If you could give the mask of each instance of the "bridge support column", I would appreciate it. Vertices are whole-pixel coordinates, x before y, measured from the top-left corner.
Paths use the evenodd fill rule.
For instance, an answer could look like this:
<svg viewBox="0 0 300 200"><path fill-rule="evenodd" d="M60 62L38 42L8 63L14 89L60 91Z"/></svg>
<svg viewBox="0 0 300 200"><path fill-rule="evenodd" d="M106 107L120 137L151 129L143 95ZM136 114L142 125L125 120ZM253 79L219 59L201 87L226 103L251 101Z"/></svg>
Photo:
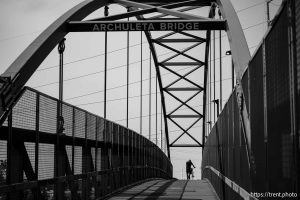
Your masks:
<svg viewBox="0 0 300 200"><path fill-rule="evenodd" d="M91 147L89 146L85 146L87 147L83 147L82 156L83 159L83 163L82 168L83 166L82 172L85 174L89 172L94 171L93 166L93 161L91 153ZM82 187L82 199L90 199L91 193L91 189L93 181L93 177L87 177L86 180L82 181L83 182Z"/></svg>
<svg viewBox="0 0 300 200"><path fill-rule="evenodd" d="M108 124L107 121L104 121L104 125L103 138L104 144L102 148L101 149L101 161L100 166L101 164L100 170L105 170L109 169L109 158L108 154L109 154L107 142L108 140L107 127L108 129L107 124ZM101 174L101 180L100 178L101 184L101 190L102 188L101 196L103 196L107 194L109 192L107 192L110 188L109 182L108 179L109 178L107 174L103 174L102 176Z"/></svg>
<svg viewBox="0 0 300 200"><path fill-rule="evenodd" d="M65 165L66 162L65 157L64 151L65 153L64 146L58 142L55 149L55 175L56 177L65 176L66 172ZM57 200L63 200L64 198L64 183L57 183L55 187L55 196Z"/></svg>
<svg viewBox="0 0 300 200"><path fill-rule="evenodd" d="M13 138L12 123L12 111L11 111L8 116L8 125L9 129L7 147L7 184L11 184L21 182L23 181L23 162L22 153L18 150L15 142ZM17 192L13 191L15 192L10 192L8 195L8 199L15 200L21 199L22 195L22 193L21 192Z"/></svg>

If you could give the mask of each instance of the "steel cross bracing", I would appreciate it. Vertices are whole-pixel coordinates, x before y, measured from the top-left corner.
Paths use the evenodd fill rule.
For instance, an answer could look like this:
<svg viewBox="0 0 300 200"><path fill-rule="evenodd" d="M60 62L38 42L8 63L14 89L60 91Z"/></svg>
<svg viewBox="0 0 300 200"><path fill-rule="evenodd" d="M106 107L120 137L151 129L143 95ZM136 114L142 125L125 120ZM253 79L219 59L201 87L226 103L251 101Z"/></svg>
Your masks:
<svg viewBox="0 0 300 200"><path fill-rule="evenodd" d="M202 145L196 138L191 135L188 131L203 118L203 112L199 112L188 104L191 100L197 97L204 91L204 87L196 83L197 82L187 77L196 73L197 73L201 67L207 64L194 57L187 54L189 50L191 50L207 42L206 39L184 32L173 32L162 36L156 39L152 39L152 42L174 52L175 54L163 60L158 63L160 67L174 74L177 78L173 81L162 88L163 92L175 99L180 105L166 113L166 116L168 120L173 123L183 131L178 137L169 143L169 147L177 147L192 146L201 147ZM178 140L184 135L188 135L194 142L189 145L187 141L183 144L178 144ZM191 43L188 47L182 50L179 50L171 47L172 44L183 43ZM192 69L189 69L189 71L182 75L175 70L192 65ZM179 120L176 121L176 119L184 119L188 118L191 124L186 128L181 124ZM180 56L180 55L186 57L189 61L184 62L178 61L171 61ZM176 114L181 112L178 110L183 107L187 107L190 112L186 112L189 114ZM167 39L169 37L176 34L181 36L183 35L189 37L187 38ZM185 95L178 95L178 92L183 92ZM187 82L190 87L184 86L187 84L180 84ZM177 87L176 88L176 84L181 86ZM203 75L200 77L204 79ZM182 99L188 97L188 98L184 100Z"/></svg>
<svg viewBox="0 0 300 200"><path fill-rule="evenodd" d="M172 67L189 65L187 66L193 66L195 71L204 67L206 70L208 49L206 44L205 53L205 60L201 60L194 55L189 54L188 52L202 43L208 44L209 33L204 39L193 34L187 35L189 31L193 31L226 30L227 32L232 53L232 57L238 81L237 98L243 95L242 85L239 81L250 59L250 55L245 38L236 14L229 0L193 0L187 1L171 0L159 1L144 0L134 1L120 0L108 1L88 0L79 4L68 11L47 28L44 32L40 34L8 68L1 76L0 87L0 126L6 117L10 108L14 103L25 84L43 61L49 54L54 47L70 32L77 31L77 32L108 31L144 31L148 41L155 65L161 97L162 108L165 121L165 131L169 155L169 146L175 146L174 141L169 142L168 121L175 122L175 118L181 118L185 117L191 119L196 118L195 121L205 116L205 110L195 112L195 109L187 104L202 92L204 101L205 97L206 72L199 78L204 78L205 85L197 85L195 81L186 81L193 71L183 75L172 73L180 78L174 84L169 86L163 85L161 74L162 68L176 72ZM92 20L82 21L86 16L98 9L113 3L119 4L127 8L129 12L97 18ZM222 20L213 19L205 16L200 16L186 12L200 7L218 5L220 12L221 10ZM180 56L190 60L186 63L172 61L173 58L164 62L158 61L155 44L175 53L174 58ZM185 34L185 39L181 38L168 38L166 34L164 38L151 38L151 31L161 31L165 27L164 31L174 31L169 34ZM251 143L249 123L247 109L243 108L241 114L241 119L243 122L250 152ZM180 103L179 108L167 113L165 95L169 95ZM170 43L193 43L187 49L183 50L171 46ZM187 99L182 99L173 94L176 92L188 92L196 92ZM193 114L183 116L175 113L183 106L187 107ZM184 87L174 86L180 82L185 81L192 85L192 87ZM126 22L123 19L135 16L139 20ZM183 129L183 134L188 135L189 126ZM162 26L162 23L168 23L172 26ZM202 143L194 141L199 147ZM122 26L127 27L126 29L122 30ZM154 12L159 14L153 16ZM148 14L153 15L147 18Z"/></svg>
<svg viewBox="0 0 300 200"><path fill-rule="evenodd" d="M206 92L205 87L207 71L209 39L210 31L207 31L206 38L199 37L196 33L192 34L183 30L179 30L173 31L157 38L152 38L150 31L144 30L148 40L154 59L162 100L163 111L165 123L165 131L168 150L168 155L170 158L170 147L203 147L205 127L205 106L202 107L202 111L198 111L188 104L190 101L196 98L201 102L201 93L203 99L202 103L205 104L206 100ZM195 1L189 1L165 5L158 7L151 6L129 1L119 0L116 3L120 3L129 8L129 13L95 19L83 22L70 22L69 27L71 31L89 31L91 26L101 22L103 24L112 24L114 20L122 18L135 16L138 20L137 22L149 23L192 22L197 19L201 24L199 30L222 30L226 28L223 20L213 20L210 18L192 15L183 12L199 8L199 6L187 6ZM175 53L162 61L158 61L154 43ZM163 80L160 74L162 69L166 70L179 77L167 85L163 85ZM169 122L174 124L183 132L171 142L168 129ZM189 132L202 118L202 142ZM187 53L201 45L205 53L204 60L198 59L199 55L193 57ZM175 109L168 111L167 106L168 101L164 100L166 95L170 96L180 103ZM187 67L190 66L194 67L184 74L177 73L172 67ZM172 46L173 44L189 43L189 46L182 50ZM157 11L162 13L145 19L142 15ZM190 142L177 142L186 134L191 140ZM180 56L190 59L188 61L182 62L173 60ZM181 107L186 107L189 114L178 114ZM196 79L196 81L187 76L192 76L195 74L199 75L199 71L202 66L204 69ZM190 124L186 127L180 121L180 119L188 119ZM184 86L176 87L177 84L182 85L186 81L189 86ZM202 86L196 83L200 79L204 80ZM186 95L176 95L176 92L182 92ZM165 8L179 8L177 11ZM215 9L215 4L210 4ZM189 95L189 91L195 93ZM178 39L173 37L179 35ZM129 23L133 24L135 22L131 21ZM201 136L200 132L197 136ZM144 10L137 10L141 8ZM172 18L169 17L171 14Z"/></svg>
<svg viewBox="0 0 300 200"><path fill-rule="evenodd" d="M122 14L108 16L86 21L76 21L76 18L72 16L74 20L65 20L65 31L59 30L64 28L58 28L59 33L54 32L51 37L46 38L53 43L58 39L54 37L55 34L64 35L64 31L68 32L79 31L100 31L89 28L98 23L103 23L107 24L120 23L118 20L131 17L136 17L138 23L159 25L157 29L140 30L145 32L152 52L158 78L159 88L161 93L164 118L165 120L165 131L169 155L169 147L176 146L176 142L184 134L188 135L195 143L193 144L187 144L187 146L196 146L200 147L203 145L188 132L194 125L204 117L203 108L202 112L196 110L187 103L197 97L203 92L205 97L205 86L197 84L195 80L190 80L189 76L197 72L202 67L207 65L206 61L201 60L195 56L189 55L188 52L204 43L207 47L208 40L185 31L188 24L191 30L225 30L225 20L213 20L209 18L191 14L185 13L185 11L196 9L202 6L208 6L212 5L210 1L205 1L199 2L194 0L170 3L140 3L132 1L120 0L116 0L112 3L120 4L128 8L129 12ZM22 55L18 59L24 63L22 68L15 70L7 70L8 73L4 73L2 77L9 77L2 80L12 80L13 83L6 81L1 89L2 96L1 101L2 108L1 113L2 120L6 117L5 110L13 101L14 96L17 95L23 86L37 68L42 57L40 56L38 60L33 60L35 54L23 61ZM161 30L161 23L174 23L174 31L163 36L155 39L151 37L150 31ZM175 53L174 55L163 61L158 61L154 45L155 43ZM184 132L173 141L169 143L168 123L167 118ZM167 70L179 77L167 86L163 85L160 70ZM172 111L167 111L166 107L165 94L169 95L178 101L180 105ZM173 70L171 66L193 66L193 69L182 75ZM186 118L193 120L190 126L185 128L178 122L176 122L175 118ZM196 92L185 100L174 94L176 92L187 92L190 91ZM181 43L191 43L191 45L183 50L171 47L169 44L178 44ZM179 56L187 57L191 61L185 62L173 62L171 60ZM176 114L179 109L184 106L193 112L190 114ZM192 87L177 87L174 85L185 81L192 85ZM142 16L150 13L160 13L147 19ZM173 35L180 35L185 37L176 39L168 38ZM178 23L185 25L183 28L177 27ZM200 78L205 79L205 72ZM190 26L189 22L197 25L195 26ZM42 45L35 45L42 49ZM186 146L183 144L178 144L178 146ZM77 19L81 20L82 14ZM46 34L51 30L45 30ZM14 64L10 67L16 68ZM25 71L26 68L30 68L30 70ZM131 21L127 23L135 24ZM103 6L108 3L104 3Z"/></svg>

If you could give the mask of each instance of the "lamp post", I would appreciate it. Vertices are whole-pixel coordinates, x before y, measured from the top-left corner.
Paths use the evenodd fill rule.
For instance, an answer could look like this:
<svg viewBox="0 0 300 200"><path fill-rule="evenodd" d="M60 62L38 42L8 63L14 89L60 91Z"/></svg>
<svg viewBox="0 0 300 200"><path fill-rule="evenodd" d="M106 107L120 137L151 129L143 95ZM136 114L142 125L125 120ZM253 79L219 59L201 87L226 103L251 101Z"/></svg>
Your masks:
<svg viewBox="0 0 300 200"><path fill-rule="evenodd" d="M216 100L211 101L217 105L217 118L219 115L219 99L214 99Z"/></svg>
<svg viewBox="0 0 300 200"><path fill-rule="evenodd" d="M234 81L234 64L232 59L232 89L233 89L235 84ZM226 51L225 55L232 55L232 54L231 50L227 50L229 51Z"/></svg>

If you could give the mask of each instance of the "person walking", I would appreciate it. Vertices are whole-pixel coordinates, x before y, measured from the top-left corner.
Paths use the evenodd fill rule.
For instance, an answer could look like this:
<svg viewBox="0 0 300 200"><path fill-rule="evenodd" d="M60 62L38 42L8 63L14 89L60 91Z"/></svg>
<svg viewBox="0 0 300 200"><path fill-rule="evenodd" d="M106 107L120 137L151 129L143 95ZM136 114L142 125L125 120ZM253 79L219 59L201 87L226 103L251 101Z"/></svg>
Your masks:
<svg viewBox="0 0 300 200"><path fill-rule="evenodd" d="M190 159L186 162L186 170L187 178L189 181L191 174L193 178L193 169L194 168L196 168ZM191 167L193 166L193 168Z"/></svg>

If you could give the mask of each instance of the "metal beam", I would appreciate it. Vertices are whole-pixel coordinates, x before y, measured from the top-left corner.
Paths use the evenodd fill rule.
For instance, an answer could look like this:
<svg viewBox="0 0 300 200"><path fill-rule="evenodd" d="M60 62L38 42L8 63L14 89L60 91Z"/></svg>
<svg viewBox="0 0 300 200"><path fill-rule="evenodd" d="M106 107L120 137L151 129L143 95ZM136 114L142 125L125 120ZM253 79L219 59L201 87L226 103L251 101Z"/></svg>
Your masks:
<svg viewBox="0 0 300 200"><path fill-rule="evenodd" d="M236 73L238 79L241 79L243 73L247 67L248 63L249 62L251 58L250 53L244 34L240 23L236 12L235 11L230 1L226 0L216 0L216 1L220 8L223 19L225 19L227 23L227 33L231 50L232 52L232 56Z"/></svg>
<svg viewBox="0 0 300 200"><path fill-rule="evenodd" d="M204 81L205 87L204 85L205 90L203 92L203 113L202 130L202 142L203 148L205 145L205 138L206 126L206 122L207 118L205 118L209 115L206 115L207 111L207 105L206 107L207 101L207 87L209 83L208 82L208 63L210 62L209 59L209 53L210 41L211 33L212 32L208 31L206 33L206 39L205 56L204 74ZM204 147L202 150L202 155L204 151ZM213 12L209 12L210 14ZM211 17L210 15L209 17Z"/></svg>
<svg viewBox="0 0 300 200"><path fill-rule="evenodd" d="M246 69L251 58L250 52L247 43L241 26L237 15L230 1L224 0L216 0L216 1L220 8L223 19L225 19L227 23L227 33L231 49L234 66L237 77L238 82L236 92L236 98L245 97L243 94L243 87L241 81L242 76ZM251 151L251 134L250 125L249 114L246 107L245 98L242 98L243 103L243 107L240 113L241 120L246 134L247 142L247 146L250 153ZM251 155L250 158L251 160Z"/></svg>
<svg viewBox="0 0 300 200"><path fill-rule="evenodd" d="M202 115L200 114L196 115L169 115L169 118L202 118Z"/></svg>
<svg viewBox="0 0 300 200"><path fill-rule="evenodd" d="M158 83L161 95L161 101L162 109L164 117L164 121L166 141L167 145L168 145L169 145L169 136L167 120L166 108L165 101L165 97L163 91L163 87L160 70L159 67L158 60L155 48L154 49L154 44L150 41L152 41L152 37L150 32L145 31L145 33L147 40L149 44L150 51L152 52L153 60L155 65L155 69L156 69ZM170 151L169 146L167 148L167 153L169 160L170 158ZM143 20L144 18L141 16L140 16L135 17L139 20Z"/></svg>
<svg viewBox="0 0 300 200"><path fill-rule="evenodd" d="M139 2L155 6L160 6L168 3L181 2L180 0L158 0L160 1L156 0L139 0ZM201 0L199 1L194 1L192 4L191 2L191 6L210 6L212 2L215 2L215 0Z"/></svg>
<svg viewBox="0 0 300 200"><path fill-rule="evenodd" d="M182 50L178 51L176 49L176 54L173 55L167 58L160 62L162 63L166 63L166 62L171 60L175 58L180 55L182 55L182 53L184 53L200 45L201 44L203 43L201 42L194 44L193 45L186 48ZM198 63L200 66L203 62L200 61L200 64L198 61ZM172 50L171 48L170 50Z"/></svg>
<svg viewBox="0 0 300 200"><path fill-rule="evenodd" d="M165 88L167 89L171 87L173 85L178 82L182 79L183 79L193 85L202 90L204 89L204 88L188 79L185 77L187 76L200 68L200 66L198 66L186 73L187 74L181 75L179 74L175 72L175 71L168 68L163 65L165 64L160 64L160 66L166 70L178 76L179 78L172 82L168 85Z"/></svg>
<svg viewBox="0 0 300 200"><path fill-rule="evenodd" d="M105 17L98 18L87 20L85 21L102 21L117 20L133 17L137 16L138 15L143 15L151 13L156 12L156 8L151 8L147 9L139 10L123 13L121 14L112 15Z"/></svg>
<svg viewBox="0 0 300 200"><path fill-rule="evenodd" d="M155 12L157 12L157 11L156 7L151 7L151 8L140 10L136 10L125 13L113 15L107 17L103 17L87 20L88 21L99 21L116 20L123 19L131 17L139 16ZM180 7L187 4L190 4L196 1L192 0L194 1L190 1L178 2L165 5L159 7L163 8L167 8L170 9ZM190 9L185 8L178 11L182 12L187 11L187 10L191 10L191 7L188 8ZM166 16L165 13L164 16Z"/></svg>
<svg viewBox="0 0 300 200"><path fill-rule="evenodd" d="M170 120L171 121L178 127L183 131L193 140L198 144L200 145L200 143L191 135L186 131L189 129L186 130L183 128L175 121L171 118L169 118ZM201 119L197 119L190 127L191 127L199 121ZM171 143L174 144L174 143L175 142Z"/></svg>
<svg viewBox="0 0 300 200"><path fill-rule="evenodd" d="M183 1L177 0L139 0L140 3L142 3L155 6L160 6L170 3L178 3ZM212 2L215 2L215 0L201 0L199 1L192 1L194 2L190 3L190 6L210 6Z"/></svg>
<svg viewBox="0 0 300 200"><path fill-rule="evenodd" d="M118 3L123 5L127 7L144 8L142 9L156 8L158 12L169 15L181 18L188 19L204 19L208 20L208 18L198 16L190 14L184 13L177 11L172 10L161 7L157 7L147 4L140 3L131 1L123 0L114 0L115 3ZM181 6L188 6L196 1L197 0L192 0L190 1L185 1L184 3L183 1Z"/></svg>
<svg viewBox="0 0 300 200"><path fill-rule="evenodd" d="M178 110L178 109L184 105L199 115L201 115L201 113L200 113L193 108L187 104L187 103L200 93L202 91L198 91L185 101L184 102L179 98L175 96L175 95L170 92L165 90L168 94L181 103L181 105L179 106L170 113L171 114Z"/></svg>
<svg viewBox="0 0 300 200"><path fill-rule="evenodd" d="M69 32L89 32L110 31L180 31L187 30L185 31L206 30L225 30L226 24L224 20L210 20L196 19L194 20L149 20L127 21L71 21L68 23L67 30Z"/></svg>
<svg viewBox="0 0 300 200"><path fill-rule="evenodd" d="M185 53L171 47L159 42L155 40L153 40L153 42L172 51L176 52L176 53L192 60L199 63L201 63L203 62L187 54L185 54ZM202 43L196 43L198 44L194 44L196 45L200 45ZM165 62L167 61L162 61Z"/></svg>
<svg viewBox="0 0 300 200"><path fill-rule="evenodd" d="M198 90L202 91L203 89L204 88L196 87L176 87L172 88L167 88L164 90L169 91L200 91Z"/></svg>
<svg viewBox="0 0 300 200"><path fill-rule="evenodd" d="M199 145L187 144L177 144L175 145L170 145L170 147L203 147L203 145Z"/></svg>
<svg viewBox="0 0 300 200"><path fill-rule="evenodd" d="M202 65L205 63L191 62L166 62L162 64L165 66L193 66Z"/></svg>
<svg viewBox="0 0 300 200"><path fill-rule="evenodd" d="M200 7L194 6L189 6L191 7L186 7L182 9L177 10L180 12L183 12L196 9ZM155 19L162 18L169 15L165 14L159 14L161 15L157 15L152 17L146 18L149 19Z"/></svg>
<svg viewBox="0 0 300 200"><path fill-rule="evenodd" d="M188 43L192 42L190 43L195 42L203 42L202 40L194 39L159 39L161 40L156 40L163 43Z"/></svg>
<svg viewBox="0 0 300 200"><path fill-rule="evenodd" d="M98 1L86 0L71 9L59 18L53 23L32 42L20 55L5 71L0 77L8 77L11 81L7 83L7 87L5 87L7 94L0 99L0 117L2 117L5 111L5 106L6 108L13 103L14 99L22 89L22 88L30 78L43 61L49 54L52 50L64 37L67 33L67 22L71 20L81 20L94 11L99 8L109 3L107 0L102 1ZM0 88L0 93L3 94L3 90L4 88Z"/></svg>

